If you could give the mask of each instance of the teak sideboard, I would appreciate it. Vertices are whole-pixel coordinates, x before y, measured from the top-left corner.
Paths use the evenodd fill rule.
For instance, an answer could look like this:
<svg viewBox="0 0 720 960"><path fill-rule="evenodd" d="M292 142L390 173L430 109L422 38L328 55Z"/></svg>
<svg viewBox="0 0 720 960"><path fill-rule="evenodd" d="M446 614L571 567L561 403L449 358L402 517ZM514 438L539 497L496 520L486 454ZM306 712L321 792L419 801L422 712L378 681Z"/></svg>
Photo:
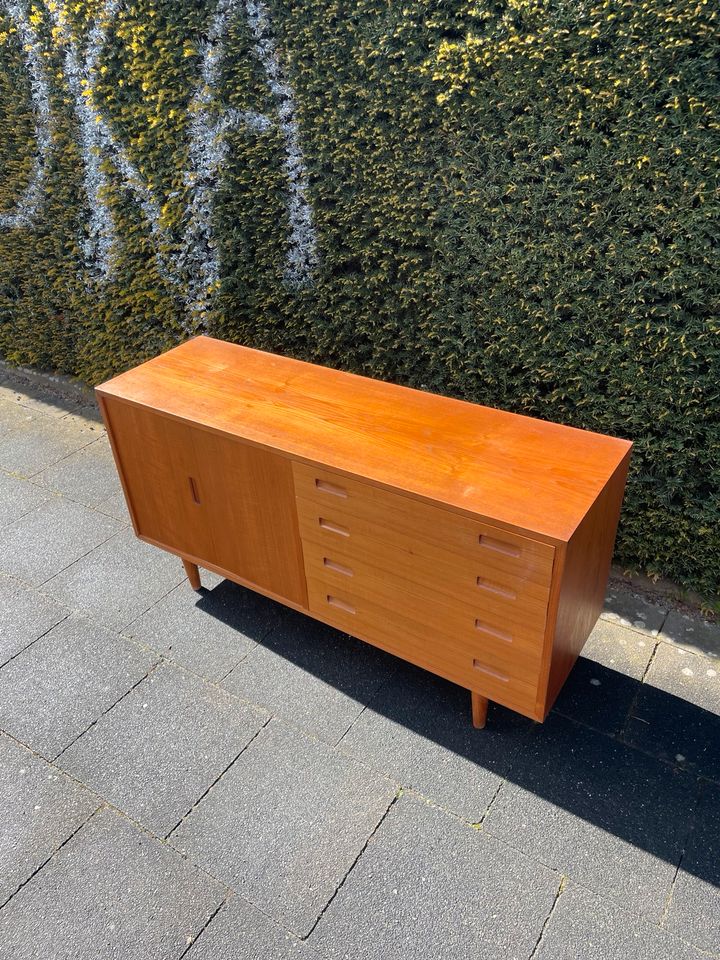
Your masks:
<svg viewBox="0 0 720 960"><path fill-rule="evenodd" d="M192 587L200 589L200 565L470 689L474 725L483 727L489 699L537 720L544 720L601 611L630 457L630 442L386 383L200 336L99 386L97 392L136 536L182 558Z"/></svg>

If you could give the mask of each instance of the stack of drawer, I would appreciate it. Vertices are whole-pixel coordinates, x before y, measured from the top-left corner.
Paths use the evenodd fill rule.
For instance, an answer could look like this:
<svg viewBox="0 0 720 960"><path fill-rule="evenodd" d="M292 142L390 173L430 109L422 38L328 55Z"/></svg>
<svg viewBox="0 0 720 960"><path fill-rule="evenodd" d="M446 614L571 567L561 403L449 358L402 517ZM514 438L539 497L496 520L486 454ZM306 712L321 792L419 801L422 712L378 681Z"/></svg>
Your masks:
<svg viewBox="0 0 720 960"><path fill-rule="evenodd" d="M310 611L329 623L492 699L524 712L534 712L539 683L554 554L554 546L502 530L439 507L319 468L296 462L292 463Z"/></svg>

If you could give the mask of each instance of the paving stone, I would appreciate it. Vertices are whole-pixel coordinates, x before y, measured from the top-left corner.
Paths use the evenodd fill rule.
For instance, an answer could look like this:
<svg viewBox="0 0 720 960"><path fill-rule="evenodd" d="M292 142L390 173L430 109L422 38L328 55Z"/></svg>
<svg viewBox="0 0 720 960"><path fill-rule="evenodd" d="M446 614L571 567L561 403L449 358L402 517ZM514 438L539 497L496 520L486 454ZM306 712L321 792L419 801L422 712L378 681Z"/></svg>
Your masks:
<svg viewBox="0 0 720 960"><path fill-rule="evenodd" d="M554 706L555 711L614 736L624 727L629 710L638 691L639 683L644 675L657 643L655 639L614 622L600 619L584 647L582 656L577 661Z"/></svg>
<svg viewBox="0 0 720 960"><path fill-rule="evenodd" d="M340 742L340 748L408 787L415 789L438 804L471 822L480 821L508 770L518 746L533 727L533 722L491 703L487 727L482 732L471 727L470 692L417 668L403 663Z"/></svg>
<svg viewBox="0 0 720 960"><path fill-rule="evenodd" d="M38 414L19 404L15 399L15 395L7 388L3 388L0 384L0 443L8 438L12 432L16 431L40 418Z"/></svg>
<svg viewBox="0 0 720 960"><path fill-rule="evenodd" d="M553 903L561 878L543 865L530 862L516 851L419 800L404 796L391 809L308 940L325 957L352 960L369 960L408 956L418 960L463 960L470 957L481 959L528 958Z"/></svg>
<svg viewBox="0 0 720 960"><path fill-rule="evenodd" d="M660 643L644 683L641 687L623 737L629 743L674 764L720 781L720 665L717 660L692 653L665 643Z"/></svg>
<svg viewBox="0 0 720 960"><path fill-rule="evenodd" d="M716 954L720 953L720 787L713 784L703 784L689 843L674 885L672 898L664 925L668 930L706 951Z"/></svg>
<svg viewBox="0 0 720 960"><path fill-rule="evenodd" d="M654 604L638 596L611 583L608 588L604 609L601 615L603 619L615 622L653 637L657 636L668 612L668 608L659 604Z"/></svg>
<svg viewBox="0 0 720 960"><path fill-rule="evenodd" d="M123 525L113 519L91 510L84 506L61 498L53 498L15 521L0 528L0 563L4 571L36 585L42 583L122 529Z"/></svg>
<svg viewBox="0 0 720 960"><path fill-rule="evenodd" d="M52 759L142 678L157 660L156 655L143 650L139 646L106 631L89 621L73 616L64 620L0 669L0 727L48 759Z"/></svg>
<svg viewBox="0 0 720 960"><path fill-rule="evenodd" d="M11 476L0 470L0 526L12 522L50 499L50 493L40 488L29 481Z"/></svg>
<svg viewBox="0 0 720 960"><path fill-rule="evenodd" d="M267 720L269 715L241 703L213 685L175 667L163 665L159 667L62 754L57 764L160 837L166 836L237 756Z"/></svg>
<svg viewBox="0 0 720 960"><path fill-rule="evenodd" d="M692 617L676 610L672 610L665 621L660 634L661 639L695 652L701 653L714 658L720 658L720 624L706 621L698 617Z"/></svg>
<svg viewBox="0 0 720 960"><path fill-rule="evenodd" d="M267 960L321 960L307 944L283 929L242 898L235 895L226 903L187 954L187 960Z"/></svg>
<svg viewBox="0 0 720 960"><path fill-rule="evenodd" d="M239 696L258 703L307 732L332 744L337 743L382 683L395 668L395 659L374 647L300 614L274 604L274 628L232 672L222 683L225 687Z"/></svg>
<svg viewBox="0 0 720 960"><path fill-rule="evenodd" d="M45 394L35 397L28 392L28 385L7 383L0 387L0 394L9 401L21 406L23 410L57 419L64 418L68 413L68 408L56 397L51 394Z"/></svg>
<svg viewBox="0 0 720 960"><path fill-rule="evenodd" d="M553 706L554 711L613 736L623 728L639 687L639 681L580 656Z"/></svg>
<svg viewBox="0 0 720 960"><path fill-rule="evenodd" d="M0 906L4 903L78 829L99 805L99 799L5 736L0 733L0 809L2 813L2 829L0 833Z"/></svg>
<svg viewBox="0 0 720 960"><path fill-rule="evenodd" d="M79 559L46 583L43 589L54 597L110 627L121 630L176 586L185 576L181 560L174 555L138 540L131 529L126 528Z"/></svg>
<svg viewBox="0 0 720 960"><path fill-rule="evenodd" d="M114 494L96 504L94 508L103 513L125 523L132 522L122 490L119 490Z"/></svg>
<svg viewBox="0 0 720 960"><path fill-rule="evenodd" d="M675 937L576 885L572 884L560 895L532 960L637 960L707 960L706 956Z"/></svg>
<svg viewBox="0 0 720 960"><path fill-rule="evenodd" d="M269 632L281 609L277 603L229 581L221 581L211 589L203 589L200 593L193 591L186 580L133 622L125 631L168 657L199 674L215 681L221 680L253 649L257 642ZM207 572L201 571L203 581L208 580Z"/></svg>
<svg viewBox="0 0 720 960"><path fill-rule="evenodd" d="M67 457L55 463L35 476L33 482L76 501L94 507L114 496L122 495L122 490L109 443L106 437L101 437Z"/></svg>
<svg viewBox="0 0 720 960"><path fill-rule="evenodd" d="M600 618L582 650L582 656L588 660L603 665L609 669L638 680L643 678L653 654L657 641L642 634L636 630L625 627L619 623Z"/></svg>
<svg viewBox="0 0 720 960"><path fill-rule="evenodd" d="M62 420L57 420L40 414L32 416L24 422L21 429L11 431L9 435L0 439L0 466L7 471L26 477L31 477L57 461L73 453L97 438L99 428L92 429Z"/></svg>
<svg viewBox="0 0 720 960"><path fill-rule="evenodd" d="M553 714L542 727L538 727L516 757L507 782L501 788L484 823L487 831L580 883L631 910L659 920L688 830L686 811L694 806L695 786L693 779L608 737L579 726Z"/></svg>
<svg viewBox="0 0 720 960"><path fill-rule="evenodd" d="M6 662L66 617L67 611L53 600L37 593L10 577L0 576L0 667Z"/></svg>
<svg viewBox="0 0 720 960"><path fill-rule="evenodd" d="M309 739L278 720L271 721L171 836L171 843L266 913L299 936L307 935L392 801L396 787L320 741Z"/></svg>
<svg viewBox="0 0 720 960"><path fill-rule="evenodd" d="M0 960L137 960L178 960L225 898L225 889L158 841L152 839L109 810L99 811L0 912Z"/></svg>

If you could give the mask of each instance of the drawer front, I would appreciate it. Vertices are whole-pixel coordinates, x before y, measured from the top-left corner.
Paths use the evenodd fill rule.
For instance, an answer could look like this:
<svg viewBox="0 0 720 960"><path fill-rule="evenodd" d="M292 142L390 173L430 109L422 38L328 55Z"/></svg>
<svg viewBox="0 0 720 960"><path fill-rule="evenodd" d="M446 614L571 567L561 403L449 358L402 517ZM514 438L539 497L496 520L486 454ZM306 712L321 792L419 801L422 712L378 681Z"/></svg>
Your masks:
<svg viewBox="0 0 720 960"><path fill-rule="evenodd" d="M334 626L464 687L529 716L534 716L539 674L539 660L525 663L515 652L508 661L498 655L498 648L491 650L487 643L471 634L465 637L443 633L431 624L410 617L411 608L404 614L365 597L362 592L308 577L308 599L310 611Z"/></svg>
<svg viewBox="0 0 720 960"><path fill-rule="evenodd" d="M387 580L402 579L415 585L415 592L440 594L456 603L467 605L492 621L499 619L499 625L512 622L521 632L523 628L542 634L545 626L550 584L524 580L498 571L482 562L482 557L465 557L428 546L423 552L393 535L384 539L374 531L366 532L360 523L350 518L344 529L349 533L338 532L335 524L311 513L302 513L300 531L306 556L322 554L317 560L322 564L324 559L344 558L352 561L351 566L362 565L383 573Z"/></svg>
<svg viewBox="0 0 720 960"><path fill-rule="evenodd" d="M434 588L432 580L433 569L422 567L425 577L417 577L417 557L404 558L398 551L386 550L378 560L375 556L305 540L303 546L306 578L326 583L330 589L348 589L393 611L404 614L411 610L411 617L431 624L434 630L484 641L491 647L497 647L508 661L520 654L539 659L543 643L547 603L531 599L531 603L503 598L478 588L472 566L450 568L448 576L455 575L457 589L442 592Z"/></svg>
<svg viewBox="0 0 720 960"><path fill-rule="evenodd" d="M358 481L339 476L331 471L293 462L293 470L300 522L303 529L330 525L345 531L347 536L357 534L402 546L409 552L434 557L437 550L473 559L502 586L508 579L548 587L551 578L554 548L550 545L514 534L435 506Z"/></svg>

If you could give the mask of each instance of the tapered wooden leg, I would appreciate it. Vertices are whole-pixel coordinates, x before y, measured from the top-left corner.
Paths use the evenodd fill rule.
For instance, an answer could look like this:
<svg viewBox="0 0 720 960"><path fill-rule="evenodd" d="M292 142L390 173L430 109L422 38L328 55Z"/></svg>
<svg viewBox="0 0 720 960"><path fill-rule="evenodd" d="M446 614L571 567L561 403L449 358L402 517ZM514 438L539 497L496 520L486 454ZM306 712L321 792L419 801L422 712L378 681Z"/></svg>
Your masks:
<svg viewBox="0 0 720 960"><path fill-rule="evenodd" d="M488 699L471 690L472 716L473 726L478 729L484 728L486 724L488 705Z"/></svg>
<svg viewBox="0 0 720 960"><path fill-rule="evenodd" d="M201 583L198 566L184 559L182 561L187 576L192 589L198 591L201 587Z"/></svg>

